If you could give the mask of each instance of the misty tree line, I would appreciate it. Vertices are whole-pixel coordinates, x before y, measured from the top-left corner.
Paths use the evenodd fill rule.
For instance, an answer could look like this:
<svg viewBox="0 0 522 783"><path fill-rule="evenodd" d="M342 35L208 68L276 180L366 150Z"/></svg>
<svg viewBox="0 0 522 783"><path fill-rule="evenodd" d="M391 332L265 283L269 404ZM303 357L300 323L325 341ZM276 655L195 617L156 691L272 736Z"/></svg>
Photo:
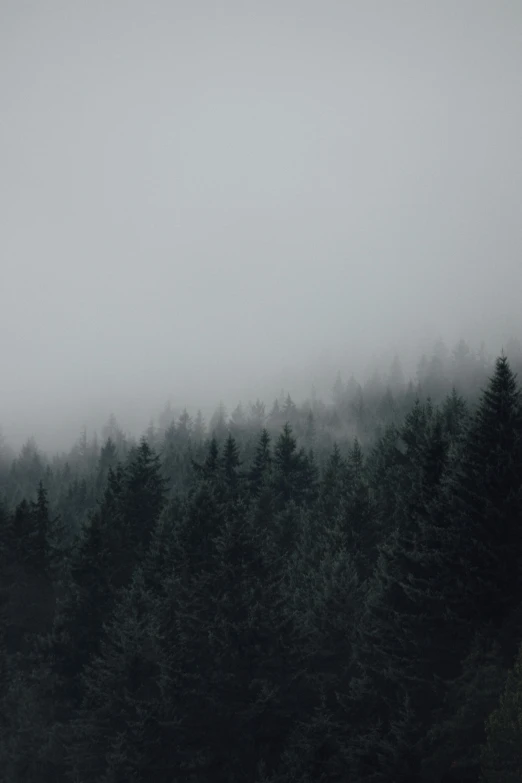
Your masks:
<svg viewBox="0 0 522 783"><path fill-rule="evenodd" d="M183 412L173 420L168 409L138 442L125 435L112 417L99 443L83 434L69 454L49 459L30 440L16 456L4 449L0 477L0 778L8 782L222 781L277 783L317 781L521 781L522 765L522 400L516 374L522 363L520 350L492 361L461 343L451 354L440 342L420 364L415 382L406 382L397 359L384 380L376 376L362 387L353 379L337 378L329 405L314 398L298 407L286 393L268 411L257 401L246 413L240 405L229 417L221 405L208 426Z"/></svg>

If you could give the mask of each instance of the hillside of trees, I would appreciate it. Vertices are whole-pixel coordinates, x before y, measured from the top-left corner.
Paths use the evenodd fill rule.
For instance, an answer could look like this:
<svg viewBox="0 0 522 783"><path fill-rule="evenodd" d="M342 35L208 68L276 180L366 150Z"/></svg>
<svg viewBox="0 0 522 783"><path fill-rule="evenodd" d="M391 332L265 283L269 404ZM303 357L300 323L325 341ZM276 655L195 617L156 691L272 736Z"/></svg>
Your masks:
<svg viewBox="0 0 522 783"><path fill-rule="evenodd" d="M450 352L441 341L420 362L415 379L405 378L399 359L361 386L346 367L333 381L332 400L310 399L298 405L287 392L267 406L259 400L228 413L221 404L210 421L167 408L139 439L125 434L113 415L98 437L83 432L69 453L46 455L31 438L17 454L0 441L0 780L6 783L363 783L512 783L522 781L522 389L522 351L515 341L496 359L461 342Z"/></svg>

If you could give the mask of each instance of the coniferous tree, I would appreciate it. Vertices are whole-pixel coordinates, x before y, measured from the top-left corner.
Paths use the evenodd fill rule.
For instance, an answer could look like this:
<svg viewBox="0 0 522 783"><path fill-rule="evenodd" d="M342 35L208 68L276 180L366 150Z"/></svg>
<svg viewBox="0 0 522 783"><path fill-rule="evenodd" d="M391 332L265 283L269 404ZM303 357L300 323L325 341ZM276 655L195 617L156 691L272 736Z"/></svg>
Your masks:
<svg viewBox="0 0 522 783"><path fill-rule="evenodd" d="M31 505L32 528L32 544L30 554L30 563L31 567L40 572L45 573L48 569L50 565L51 553L51 523L46 490L40 480L38 487L37 498Z"/></svg>
<svg viewBox="0 0 522 783"><path fill-rule="evenodd" d="M202 443L205 437L206 433L206 427L205 420L201 411L198 409L194 422L193 431L193 436L196 443L198 444Z"/></svg>
<svg viewBox="0 0 522 783"><path fill-rule="evenodd" d="M336 491L338 499L337 509L332 524L341 534L344 544L354 559L359 577L363 581L368 577L372 569L372 565L375 560L375 549L377 542L377 531L369 484L367 480L364 460L358 440L356 438L346 459L339 464L338 459L334 454L334 468L338 474L339 485ZM330 471L333 466L330 462Z"/></svg>
<svg viewBox="0 0 522 783"><path fill-rule="evenodd" d="M55 609L56 591L56 582L63 552L58 521L51 518L45 489L40 481L36 500L29 503L24 500L17 507L11 519L4 510L4 552L3 593L6 610L5 625L9 647L14 652L24 649L26 655L32 647L37 634L47 632L51 626Z"/></svg>
<svg viewBox="0 0 522 783"><path fill-rule="evenodd" d="M121 496L121 514L124 524L124 550L129 556L131 569L141 561L148 548L151 536L165 503L165 481L163 477L159 458L151 449L146 440L142 439L135 456L128 466L125 472L123 490Z"/></svg>
<svg viewBox="0 0 522 783"><path fill-rule="evenodd" d="M113 580L119 558L118 519L118 495L121 490L120 477L110 470L108 487L101 508L84 527L71 558L70 572L63 598L59 603L52 634L47 643L46 655L56 679L58 692L77 702L81 696L80 674L92 655L97 652L101 628L113 603L116 588Z"/></svg>
<svg viewBox="0 0 522 783"><path fill-rule="evenodd" d="M447 464L448 443L443 433L441 417L428 405L417 403L401 431L405 462L399 466L397 493L393 509L393 526L380 543L376 570L370 582L362 617L357 630L356 656L362 677L373 682L373 712L382 720L381 739L393 743L393 727L407 698L408 706L409 768L414 769L420 758L415 748L429 727L434 708L444 694L445 683L458 672L458 650L462 651L465 629L455 623L461 609L460 586L453 566L458 565L460 537L452 527L452 517L441 513L443 506L440 501Z"/></svg>
<svg viewBox="0 0 522 783"><path fill-rule="evenodd" d="M481 756L482 780L486 783L516 783L520 780L522 772L522 645L513 668L509 673L498 707L492 713L488 718L486 725L486 743L482 750Z"/></svg>
<svg viewBox="0 0 522 783"><path fill-rule="evenodd" d="M224 484L227 492L233 498L237 494L240 478L239 470L241 463L239 456L239 450L236 442L233 436L229 434L225 442L221 458L221 468L223 475Z"/></svg>
<svg viewBox="0 0 522 783"><path fill-rule="evenodd" d="M116 445L113 440L109 437L102 448L98 462L96 481L96 491L99 497L102 495L106 485L109 468L115 468L118 458Z"/></svg>
<svg viewBox="0 0 522 783"><path fill-rule="evenodd" d="M442 412L445 422L445 430L452 439L458 439L462 434L468 419L468 411L466 403L463 397L457 393L454 386L452 390L442 406Z"/></svg>
<svg viewBox="0 0 522 783"><path fill-rule="evenodd" d="M193 429L193 423L191 418L186 409L184 409L178 419L176 426L176 434L180 443L184 448L188 445L192 435Z"/></svg>
<svg viewBox="0 0 522 783"><path fill-rule="evenodd" d="M434 714L432 724L422 745L422 781L440 781L444 783L477 782L480 778L480 757L485 738L485 722L497 703L505 683L506 673L503 668L501 652L498 644L477 633L471 640L468 651L461 663L461 672L450 683Z"/></svg>
<svg viewBox="0 0 522 783"><path fill-rule="evenodd" d="M213 435L208 445L206 458L202 464L193 461L193 467L198 478L207 481L215 481L218 479L219 467L219 460L220 452L217 438Z"/></svg>
<svg viewBox="0 0 522 783"><path fill-rule="evenodd" d="M266 420L266 408L264 403L257 398L256 402L250 405L250 409L249 422L250 426L254 429L261 429L265 426Z"/></svg>
<svg viewBox="0 0 522 783"><path fill-rule="evenodd" d="M506 675L521 640L522 616L521 568L522 436L520 397L514 374L502 356L481 398L476 389L488 364L461 345L457 373L439 344L425 359L420 386L398 381L382 405L385 387L377 375L362 388L353 381L340 387L337 404L328 406L315 399L298 406L282 391L266 432L262 403L246 423L239 407L216 439L183 414L161 433L161 454L121 434L119 446L107 440L100 454L85 432L71 452L48 459L29 441L16 461L0 468L0 487L7 499L0 511L0 778L8 783L68 783L134 780L263 783L358 781L378 783L479 783L481 751L484 781L510 779L517 756L517 668L500 702Z"/></svg>
<svg viewBox="0 0 522 783"><path fill-rule="evenodd" d="M316 487L310 487L310 481L314 466L309 463L304 452L298 450L296 441L289 423L285 425L274 447L273 460L273 486L279 508L282 509L291 501L298 505L304 502L311 488L313 492Z"/></svg>
<svg viewBox="0 0 522 783"><path fill-rule="evenodd" d="M260 435L252 466L251 467L248 476L250 492L252 496L258 496L268 479L271 470L272 462L272 458L270 450L270 435L265 427Z"/></svg>
<svg viewBox="0 0 522 783"><path fill-rule="evenodd" d="M227 410L223 403L220 403L210 420L209 425L209 432L221 443L226 438L228 431L227 423L228 417Z"/></svg>
<svg viewBox="0 0 522 783"><path fill-rule="evenodd" d="M4 692L7 685L7 666L8 628L10 623L11 607L11 593L16 571L15 561L16 555L16 541L13 515L9 513L3 498L0 498L0 677L0 692Z"/></svg>
<svg viewBox="0 0 522 783"><path fill-rule="evenodd" d="M346 488L346 480L347 466L343 459L338 445L334 444L333 450L328 459L322 478L320 493L320 508L324 518L325 524L331 524L332 519L339 511L342 498Z"/></svg>
<svg viewBox="0 0 522 783"><path fill-rule="evenodd" d="M463 532L463 554L469 573L467 585L470 606L469 610L480 622L498 627L520 604L522 597L521 585L522 565L522 423L519 389L506 357L497 359L495 372L472 420L465 443L464 452L457 469L453 491L455 502L454 513ZM517 630L513 629L513 638L506 641L506 654L513 656L520 639Z"/></svg>
<svg viewBox="0 0 522 783"><path fill-rule="evenodd" d="M133 576L129 586L123 590L104 629L99 651L86 667L83 677L84 694L81 706L71 725L72 731L66 759L72 774L86 783L102 780L144 780L154 774L154 780L166 780L156 772L160 731L158 724L162 696L160 679L161 667L160 631L154 599L146 588L139 568Z"/></svg>

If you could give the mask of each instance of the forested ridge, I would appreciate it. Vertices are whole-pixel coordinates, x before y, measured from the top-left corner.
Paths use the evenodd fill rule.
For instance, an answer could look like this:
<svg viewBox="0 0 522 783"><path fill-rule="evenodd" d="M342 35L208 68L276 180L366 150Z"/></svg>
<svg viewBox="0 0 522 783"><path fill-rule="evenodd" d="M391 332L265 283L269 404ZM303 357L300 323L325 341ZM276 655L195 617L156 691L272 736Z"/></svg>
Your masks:
<svg viewBox="0 0 522 783"><path fill-rule="evenodd" d="M387 372L361 385L351 376L336 378L330 402L312 397L298 406L286 392L267 409L260 400L229 413L220 405L211 421L167 408L139 440L125 434L113 416L98 438L83 433L68 454L48 456L30 439L17 455L0 443L0 780L6 783L177 783L304 783L322 781L515 783L522 780L522 465L522 353L515 343L494 360L460 341L451 354L440 341L420 362L415 380L407 381L396 357Z"/></svg>

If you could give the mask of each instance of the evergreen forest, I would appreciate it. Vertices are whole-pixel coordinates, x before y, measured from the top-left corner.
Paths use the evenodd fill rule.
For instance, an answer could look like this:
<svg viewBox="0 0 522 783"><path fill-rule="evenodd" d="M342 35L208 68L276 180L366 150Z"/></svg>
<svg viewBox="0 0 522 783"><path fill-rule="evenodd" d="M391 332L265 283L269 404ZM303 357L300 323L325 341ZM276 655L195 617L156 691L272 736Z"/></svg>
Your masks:
<svg viewBox="0 0 522 783"><path fill-rule="evenodd" d="M230 414L221 404L209 420L167 407L140 437L132 437L119 426L116 412L97 436L82 432L68 453L46 454L32 438L16 453L0 440L0 780L4 783L480 783L522 782L522 388L522 353L516 343L493 358L461 341L451 352L440 342L420 361L415 379L407 380L398 357L390 357L390 369L360 384L346 366L333 382L330 400L312 396L298 405L286 391L271 403L239 404Z"/></svg>

